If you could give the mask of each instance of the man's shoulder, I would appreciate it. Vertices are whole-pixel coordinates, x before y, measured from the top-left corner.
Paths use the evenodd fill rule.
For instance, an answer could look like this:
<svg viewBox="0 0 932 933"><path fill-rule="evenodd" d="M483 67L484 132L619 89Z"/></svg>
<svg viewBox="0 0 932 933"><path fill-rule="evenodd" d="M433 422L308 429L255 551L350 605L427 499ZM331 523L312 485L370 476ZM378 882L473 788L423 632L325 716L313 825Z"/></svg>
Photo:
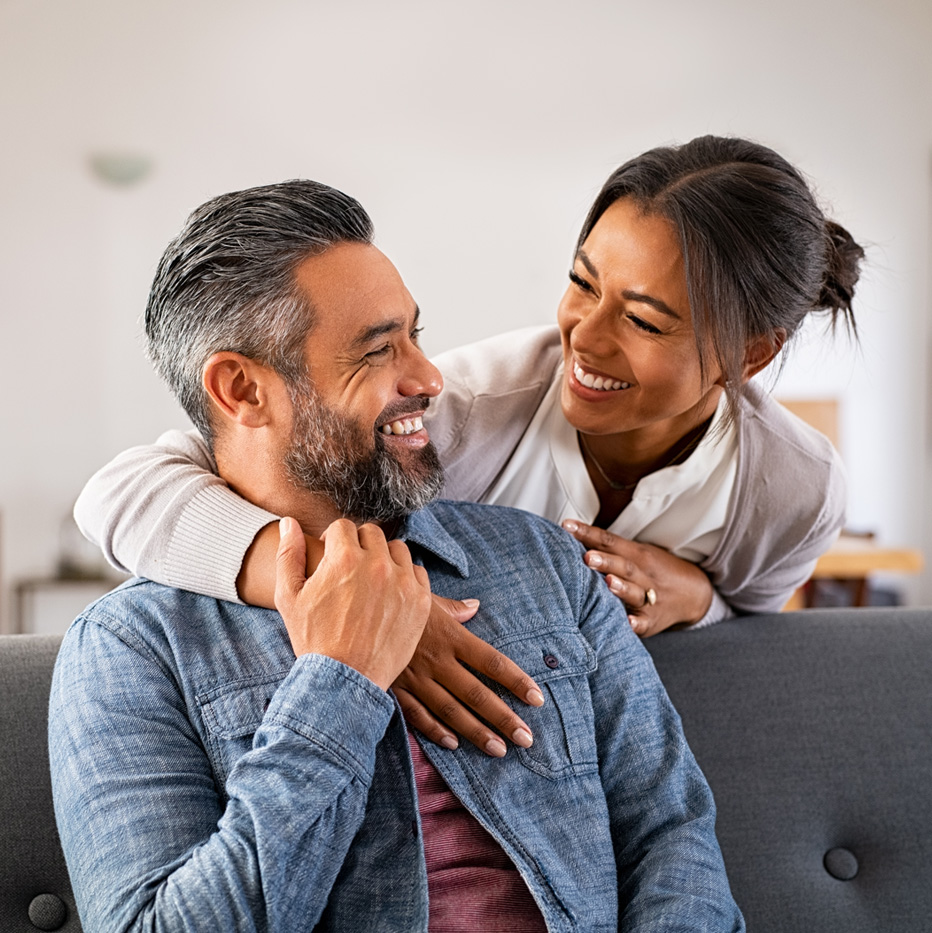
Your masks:
<svg viewBox="0 0 932 933"><path fill-rule="evenodd" d="M87 631L106 632L137 652L164 657L216 650L222 630L248 630L251 617L269 611L232 603L135 577L91 603L72 624L65 636L65 645L78 643Z"/></svg>
<svg viewBox="0 0 932 933"><path fill-rule="evenodd" d="M136 620L141 624L154 617L168 617L173 613L195 608L200 612L209 611L220 602L216 599L162 584L140 577L128 580L89 604L79 617L101 622L111 619Z"/></svg>
<svg viewBox="0 0 932 933"><path fill-rule="evenodd" d="M515 534L530 533L566 538L569 543L573 540L568 534L552 522L534 513L515 507L448 499L437 499L426 508L445 525L466 525L478 528L508 528Z"/></svg>
<svg viewBox="0 0 932 933"><path fill-rule="evenodd" d="M580 565L581 545L564 530L542 516L520 509L506 506L442 499L434 502L426 510L470 558L478 553L492 555L495 560L504 561L508 559L546 564L558 568Z"/></svg>

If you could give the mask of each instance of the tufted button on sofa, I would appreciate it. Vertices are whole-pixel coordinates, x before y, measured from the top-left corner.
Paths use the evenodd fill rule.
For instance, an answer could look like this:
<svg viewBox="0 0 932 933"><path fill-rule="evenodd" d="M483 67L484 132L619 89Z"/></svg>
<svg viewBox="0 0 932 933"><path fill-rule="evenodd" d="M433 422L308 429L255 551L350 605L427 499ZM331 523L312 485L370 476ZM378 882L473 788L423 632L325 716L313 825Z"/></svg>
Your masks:
<svg viewBox="0 0 932 933"><path fill-rule="evenodd" d="M932 927L932 609L814 610L729 621L695 633L666 633L645 642L684 722L685 732L717 798L719 835L734 894L753 933L919 933ZM0 933L32 933L36 930L81 930L54 824L45 734L51 672L60 639L42 636L0 636Z"/></svg>
<svg viewBox="0 0 932 933"><path fill-rule="evenodd" d="M55 636L0 636L0 932L5 933L35 933L40 930L79 933L81 928L55 824L52 804L47 741L47 712L53 665L61 639Z"/></svg>
<svg viewBox="0 0 932 933"><path fill-rule="evenodd" d="M861 609L809 610L731 621L693 633L666 633L645 642L683 720L686 736L716 796L718 834L735 898L744 912L749 933L917 933L932 930L932 609Z"/></svg>

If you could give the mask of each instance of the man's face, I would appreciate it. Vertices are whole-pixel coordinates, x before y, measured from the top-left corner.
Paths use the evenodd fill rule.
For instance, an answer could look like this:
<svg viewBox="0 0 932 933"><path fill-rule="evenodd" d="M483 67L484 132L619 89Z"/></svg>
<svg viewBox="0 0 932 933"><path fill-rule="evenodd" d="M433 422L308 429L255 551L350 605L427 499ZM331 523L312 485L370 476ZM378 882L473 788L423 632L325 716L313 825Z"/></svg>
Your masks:
<svg viewBox="0 0 932 933"><path fill-rule="evenodd" d="M292 435L284 463L294 483L328 497L340 514L358 521L388 522L423 507L439 493L443 480L442 467L420 419L442 387L441 375L423 355L417 341L419 311L392 264L379 250L368 244L343 243L305 261L297 268L296 279L314 307L316 322L307 343L305 357L310 378L289 388L293 407Z"/></svg>

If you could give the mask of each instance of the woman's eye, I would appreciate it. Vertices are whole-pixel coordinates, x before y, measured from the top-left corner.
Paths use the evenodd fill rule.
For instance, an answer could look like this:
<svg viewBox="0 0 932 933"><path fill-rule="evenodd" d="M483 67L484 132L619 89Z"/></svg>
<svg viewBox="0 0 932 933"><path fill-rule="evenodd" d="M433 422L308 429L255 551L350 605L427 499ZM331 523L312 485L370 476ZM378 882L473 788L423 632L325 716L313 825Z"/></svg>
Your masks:
<svg viewBox="0 0 932 933"><path fill-rule="evenodd" d="M591 285L573 270L570 270L569 275L570 281L582 290L587 291L591 291L592 289Z"/></svg>
<svg viewBox="0 0 932 933"><path fill-rule="evenodd" d="M658 328L646 321L630 313L627 318L639 329L651 334L661 334L661 332Z"/></svg>

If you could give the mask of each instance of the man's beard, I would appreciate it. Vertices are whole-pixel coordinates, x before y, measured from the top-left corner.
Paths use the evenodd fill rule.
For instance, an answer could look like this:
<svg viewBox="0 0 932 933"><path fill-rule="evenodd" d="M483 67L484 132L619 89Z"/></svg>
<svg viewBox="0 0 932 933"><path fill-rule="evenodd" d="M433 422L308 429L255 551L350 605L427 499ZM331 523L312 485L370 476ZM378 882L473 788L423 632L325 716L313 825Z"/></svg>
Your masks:
<svg viewBox="0 0 932 933"><path fill-rule="evenodd" d="M357 522L391 522L423 508L440 493L444 480L443 469L433 443L409 452L408 464L402 464L387 447L374 425L364 428L325 406L307 379L289 388L293 409L293 430L284 464L292 482L308 491L326 496L343 516ZM387 408L380 418L380 422L396 420L411 412L424 410L429 403L428 397L416 397Z"/></svg>

